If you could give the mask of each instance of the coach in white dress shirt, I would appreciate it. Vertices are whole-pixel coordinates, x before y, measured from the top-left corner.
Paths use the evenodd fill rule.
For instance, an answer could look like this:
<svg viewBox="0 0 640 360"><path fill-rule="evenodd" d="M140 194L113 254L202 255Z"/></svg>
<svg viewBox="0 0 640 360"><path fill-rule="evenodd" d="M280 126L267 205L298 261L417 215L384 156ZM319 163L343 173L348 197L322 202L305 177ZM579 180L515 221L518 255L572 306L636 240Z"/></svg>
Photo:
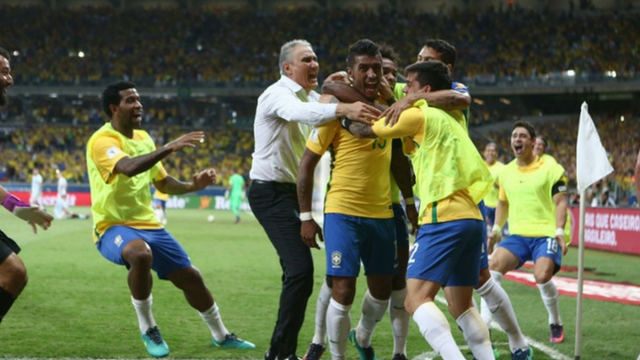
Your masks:
<svg viewBox="0 0 640 360"><path fill-rule="evenodd" d="M270 346L265 355L265 360L295 360L299 332L303 322L308 299L313 289L313 263L310 250L302 241L300 235L301 224L296 189L297 171L307 138L313 126L317 126L342 117L365 122L378 117L380 112L373 107L363 103L345 104L321 104L317 102L320 95L313 90L318 86L319 63L311 45L306 40L292 40L282 45L279 61L281 78L262 93L258 100L254 126L255 148L250 176L252 181L248 197L253 212L263 227L278 254L283 272L279 311ZM301 216L311 216L309 212Z"/></svg>

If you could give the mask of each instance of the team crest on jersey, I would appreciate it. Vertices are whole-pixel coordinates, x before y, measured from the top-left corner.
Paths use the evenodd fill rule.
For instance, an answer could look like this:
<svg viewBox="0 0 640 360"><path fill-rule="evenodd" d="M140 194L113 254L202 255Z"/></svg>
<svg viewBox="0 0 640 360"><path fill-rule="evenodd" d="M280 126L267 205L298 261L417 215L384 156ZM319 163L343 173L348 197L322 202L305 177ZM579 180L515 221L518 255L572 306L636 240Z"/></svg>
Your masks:
<svg viewBox="0 0 640 360"><path fill-rule="evenodd" d="M114 243L117 247L120 247L123 242L123 240L121 236L119 235L115 238Z"/></svg>
<svg viewBox="0 0 640 360"><path fill-rule="evenodd" d="M119 154L120 154L121 150L115 146L113 146L108 149L107 148L106 155L111 159L112 159Z"/></svg>
<svg viewBox="0 0 640 360"><path fill-rule="evenodd" d="M334 251L331 255L332 267L335 268L339 268L341 267L342 255L340 251Z"/></svg>

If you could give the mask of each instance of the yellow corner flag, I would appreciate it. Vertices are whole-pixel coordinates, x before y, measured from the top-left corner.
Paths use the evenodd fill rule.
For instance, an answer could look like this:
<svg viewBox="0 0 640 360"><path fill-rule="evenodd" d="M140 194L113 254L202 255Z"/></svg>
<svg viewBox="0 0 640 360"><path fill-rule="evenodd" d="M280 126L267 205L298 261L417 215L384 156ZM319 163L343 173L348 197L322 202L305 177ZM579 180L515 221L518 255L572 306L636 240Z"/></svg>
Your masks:
<svg viewBox="0 0 640 360"><path fill-rule="evenodd" d="M593 184L608 175L614 170L609 161L606 153L592 119L588 112L588 105L584 101L581 107L580 119L577 142L576 166L578 191L581 193Z"/></svg>

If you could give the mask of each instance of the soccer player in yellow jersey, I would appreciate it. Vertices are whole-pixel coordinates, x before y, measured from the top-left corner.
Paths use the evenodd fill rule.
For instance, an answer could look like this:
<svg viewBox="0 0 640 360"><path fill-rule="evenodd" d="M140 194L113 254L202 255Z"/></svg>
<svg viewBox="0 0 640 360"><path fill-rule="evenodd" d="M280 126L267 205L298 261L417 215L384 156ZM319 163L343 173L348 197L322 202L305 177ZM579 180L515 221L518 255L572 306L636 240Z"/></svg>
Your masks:
<svg viewBox="0 0 640 360"><path fill-rule="evenodd" d="M564 237L564 230L566 219L566 186L563 167L556 162L534 155L533 149L536 137L536 132L532 125L525 121L519 121L514 124L511 137L511 146L516 158L503 169L499 176L500 191L498 204L496 210L496 219L491 235L491 243L498 240L500 229L509 218L510 235L500 242L494 252L490 261L490 270L495 280L500 281L503 275L509 271L521 267L527 260L534 260L534 276L549 315L549 322L551 331L550 342L559 343L564 341L564 333L558 305L559 296L552 277L560 268L562 257L568 250Z"/></svg>
<svg viewBox="0 0 640 360"><path fill-rule="evenodd" d="M476 289L488 311L483 312L489 314L484 318L488 325L491 320L490 314L495 314L496 319L507 334L509 341L510 352L515 359L531 357L530 350L517 322L509 297L501 286L492 281L488 264L488 254L486 250L486 230L482 233L483 243L483 254L480 263L480 276L478 285ZM468 90L464 84L452 82L450 89L425 92L419 91L405 94L399 90L399 86L395 86L395 96L401 99L383 113L390 126L394 125L402 111L410 107L418 100L425 100L431 106L447 110L467 132L469 111L471 100ZM446 41L439 39L427 39L417 56L417 62L422 62L435 60L442 61L452 72L457 56L455 48ZM444 291L448 301L451 305L453 294L446 286ZM480 208L484 208L481 202Z"/></svg>
<svg viewBox="0 0 640 360"><path fill-rule="evenodd" d="M421 199L419 214L422 223L409 258L407 274L407 293L406 306L426 340L446 360L452 359L459 360L465 359L455 343L447 320L433 301L440 287L447 286L452 293L450 311L461 329L475 357L482 360L494 358L489 338L489 332L476 309L471 306L473 287L478 284L484 222L477 204L486 193L493 182L489 172L466 132L451 115L442 110L430 107L423 101L419 101L415 106L403 111L396 125L392 127L385 125L385 119L378 120L373 127L360 126L346 119L342 121L343 126L358 137L383 139L402 138L405 152L411 158ZM441 61L428 61L407 66L407 93L435 91L452 88L448 69Z"/></svg>
<svg viewBox="0 0 640 360"><path fill-rule="evenodd" d="M495 220L495 210L498 203L499 185L497 181L499 172L506 166L501 162L497 160L498 156L498 149L495 143L491 142L485 146L484 156L485 162L495 181L495 184L487 194L484 199L486 213L485 215L487 226L492 227Z"/></svg>
<svg viewBox="0 0 640 360"><path fill-rule="evenodd" d="M302 222L301 237L308 246L317 248L316 233L322 241L322 231L310 215L314 168L327 148L332 154L331 175L325 200L324 234L327 263L326 274L332 278L331 296L326 317L331 356L333 360L345 359L347 340L351 339L363 360L372 360L376 358L371 341L372 332L385 313L391 292L391 280L395 272L395 259L396 245L390 191L389 174L391 155L391 140L358 140L342 128L339 122L331 122L312 130L298 172L298 196ZM349 48L347 60L349 76L353 79L353 87L359 91L370 101L374 101L378 95L381 78L382 62L378 46L370 40L360 40ZM350 310L355 296L356 282L362 260L369 287L363 301L361 319L356 329L350 332Z"/></svg>
<svg viewBox="0 0 640 360"><path fill-rule="evenodd" d="M408 94L403 93L404 84L399 83L395 86L394 93L398 101L392 105L382 113L381 117L385 117L392 126L396 123L401 112L409 108L418 100L425 100L430 106L454 112L456 116L461 115L458 120L464 123L465 129L468 125L469 109L471 102L471 97L465 84L453 81L450 89L446 89L424 93L425 92L419 92ZM442 61L449 69L451 73L456 61L457 55L455 47L441 39L427 39L424 43L417 57L417 62L421 62L433 60Z"/></svg>
<svg viewBox="0 0 640 360"><path fill-rule="evenodd" d="M393 360L406 360L406 346L410 317L404 307L406 295L406 272L409 250L409 230L407 226L408 220L412 225L412 235L417 231L417 212L413 195L410 164L407 157L402 153L402 140L393 138L392 145L391 172L391 198L394 216L394 227L397 244L397 270L392 279L392 290L388 306L394 341ZM327 277L321 288L316 305L315 335L303 360L318 360L324 351L326 334L326 315L331 297L331 277ZM392 91L396 83L397 69L397 56L391 46L384 44L379 46L382 59L382 74L385 81L381 81L380 92L375 104L379 107L384 107L385 99L393 99ZM323 91L336 96L339 100L347 102L356 101L371 103L362 92L351 85L347 72L332 74L332 80L326 80L323 86ZM404 198L405 208L401 205L401 194Z"/></svg>
<svg viewBox="0 0 640 360"><path fill-rule="evenodd" d="M94 241L99 252L108 260L116 264L126 266L128 270L128 282L139 323L139 328L148 353L156 358L169 355L169 350L156 325L152 312L152 268L161 280L169 280L182 291L190 305L197 310L212 332L212 346L243 349L252 349L254 345L237 337L226 329L221 319L218 308L200 273L191 263L184 249L163 227L155 215L151 203L150 183L165 194L181 194L202 189L217 179L215 169L206 169L196 174L191 182L182 182L167 174L161 162L167 156L186 147L195 147L198 142L204 141L204 134L200 132L188 133L157 150L149 133L140 129L143 108L134 83L122 81L109 85L103 92L103 108L110 120L93 134L87 144L87 167L89 175L94 227Z"/></svg>

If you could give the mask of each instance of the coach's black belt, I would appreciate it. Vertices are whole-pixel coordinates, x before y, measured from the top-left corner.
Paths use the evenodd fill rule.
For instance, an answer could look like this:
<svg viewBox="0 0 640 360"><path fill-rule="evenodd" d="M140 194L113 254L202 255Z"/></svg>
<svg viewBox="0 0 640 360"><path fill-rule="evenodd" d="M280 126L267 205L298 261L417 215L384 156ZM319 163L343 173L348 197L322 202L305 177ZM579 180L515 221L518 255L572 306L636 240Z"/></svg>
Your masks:
<svg viewBox="0 0 640 360"><path fill-rule="evenodd" d="M269 181L254 179L256 180L252 180L252 183L266 186L270 186L283 188L288 189L296 189L296 184L294 183L283 182Z"/></svg>

